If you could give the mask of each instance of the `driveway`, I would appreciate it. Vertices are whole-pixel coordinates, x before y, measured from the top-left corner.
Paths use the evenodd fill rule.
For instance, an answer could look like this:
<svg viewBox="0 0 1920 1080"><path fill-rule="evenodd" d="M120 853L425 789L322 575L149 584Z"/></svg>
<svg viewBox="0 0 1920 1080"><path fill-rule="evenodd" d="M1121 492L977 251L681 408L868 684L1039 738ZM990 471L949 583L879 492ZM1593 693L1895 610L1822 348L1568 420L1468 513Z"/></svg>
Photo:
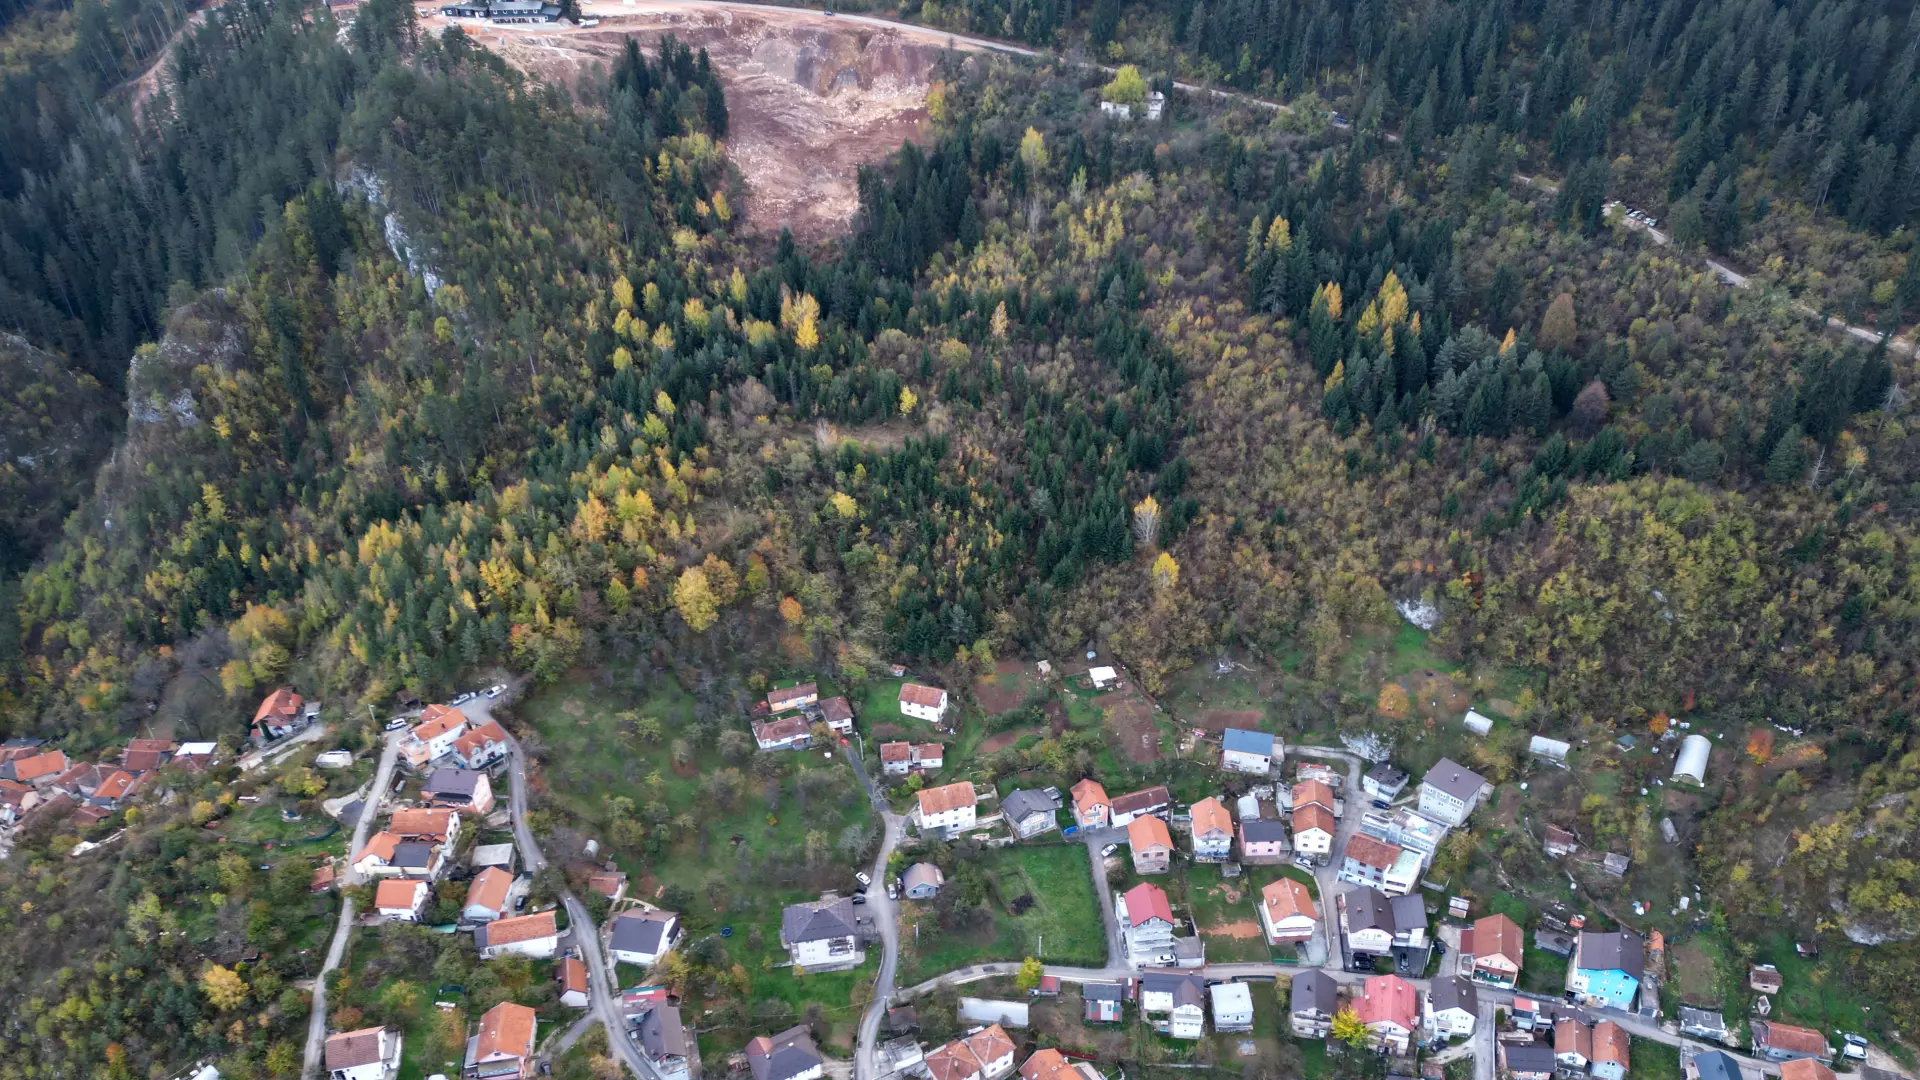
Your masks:
<svg viewBox="0 0 1920 1080"><path fill-rule="evenodd" d="M1292 755L1344 763L1347 773L1344 795L1345 811L1336 824L1336 836L1326 865L1315 870L1315 877L1321 908L1321 923L1326 959L1330 963L1343 956L1339 935L1336 897L1350 887L1338 881L1338 866L1348 843L1357 832L1365 803L1361 781L1363 761L1360 757L1342 748L1319 746L1294 746L1287 750Z"/></svg>
<svg viewBox="0 0 1920 1080"><path fill-rule="evenodd" d="M1128 953L1122 928L1118 921L1112 887L1108 881L1101 849L1108 844L1125 843L1127 835L1125 828L1111 827L1097 830L1081 830L1073 839L1084 842L1089 856L1092 885L1100 906L1107 944L1107 960L1109 968L1130 969Z"/></svg>

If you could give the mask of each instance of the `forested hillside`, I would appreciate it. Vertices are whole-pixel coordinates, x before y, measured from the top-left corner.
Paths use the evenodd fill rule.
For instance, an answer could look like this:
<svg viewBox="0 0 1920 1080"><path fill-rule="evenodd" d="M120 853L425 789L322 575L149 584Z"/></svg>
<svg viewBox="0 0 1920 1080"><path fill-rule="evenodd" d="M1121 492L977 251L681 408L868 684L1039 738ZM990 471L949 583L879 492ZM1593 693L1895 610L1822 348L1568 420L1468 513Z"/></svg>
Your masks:
<svg viewBox="0 0 1920 1080"><path fill-rule="evenodd" d="M1287 657L1308 691L1288 704L1308 723L1418 735L1337 679L1353 632L1394 622L1396 599L1438 607L1434 645L1461 666L1512 669L1541 685L1521 706L1531 725L1644 725L1655 713L1793 723L1869 762L1905 760L1919 635L1911 357L1844 344L1766 292L1728 290L1687 259L1601 222L1607 172L1649 115L1682 140L1668 189L1703 215L1729 189L1746 222L1769 190L1817 205L1808 178L1825 167L1849 210L1869 151L1906 153L1911 59L1851 8L1621 7L1251 8L1175 11L1168 45L1245 48L1225 77L1286 92L1294 71L1348 70L1371 102L1346 133L1315 118L1179 97L1161 126L1103 120L1096 73L954 56L941 74L930 138L862 176L854 235L816 250L736 228L744 193L727 170L725 92L705 56L671 40L632 50L575 94L530 82L460 34L420 35L408 4L371 0L345 33L326 11L230 2L180 45L166 94L134 114L51 101L12 113L25 167L0 182L0 319L77 369L27 377L21 417L78 458L109 424L60 429L61 414L125 400L121 446L20 583L0 734L45 736L86 753L157 718L179 738L235 736L260 690L290 680L357 715L403 691L437 698L474 666L502 662L545 682L578 667L646 662L697 674L760 652L826 668L853 685L900 657L960 672L995 657L1112 648L1149 688L1224 647ZM139 811L119 869L103 881L59 855L76 838L62 821L36 828L0 873L0 932L24 949L66 936L75 954L0 974L0 998L32 1004L1 1030L0 1076L163 1071L198 1054L229 1054L258 1076L285 1075L299 995L189 992L198 947L64 896L194 907L193 929L270 942L273 883L208 859L186 802ZM1880 799L1913 786L1906 767L1816 773L1847 805L1774 794L1727 815L1706 866L1733 920L1854 920L1906 938L1915 830ZM1155 15L1097 5L1088 17L1126 48L1154 48ZM1515 163L1542 154L1580 174L1555 196L1507 183ZM1874 979L1891 988L1917 968L1920 947L1899 939L1875 949ZM1784 76L1788 104L1773 118L1716 81L1751 67L1757 102ZM1890 200L1859 224L1898 235L1912 208ZM1837 158L1825 120L1851 111L1859 130ZM1834 825L1878 815L1849 861ZM179 706L184 682L218 685L218 708ZM24 513L7 528L45 537L46 520ZM299 978L310 961L284 957L273 977ZM1887 994L1903 1026L1920 1007Z"/></svg>

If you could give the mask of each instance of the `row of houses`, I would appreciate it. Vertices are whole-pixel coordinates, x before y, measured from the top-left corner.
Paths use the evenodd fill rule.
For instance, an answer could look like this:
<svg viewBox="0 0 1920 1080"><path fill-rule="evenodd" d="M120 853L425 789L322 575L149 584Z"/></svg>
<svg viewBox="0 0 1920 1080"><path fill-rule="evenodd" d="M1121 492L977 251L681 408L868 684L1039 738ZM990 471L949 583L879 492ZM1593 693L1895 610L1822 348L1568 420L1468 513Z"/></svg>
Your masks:
<svg viewBox="0 0 1920 1080"><path fill-rule="evenodd" d="M476 771L487 769L507 756L510 738L496 721L474 726L461 710L451 705L433 704L426 707L399 746L399 762L417 773L435 765L450 765L461 770Z"/></svg>
<svg viewBox="0 0 1920 1080"><path fill-rule="evenodd" d="M504 1001L486 1012L471 1029L466 1044L462 1070L464 1080L525 1080L537 1074L536 1046L537 1016L532 1008ZM329 1080L392 1080L400 1068L404 1033L379 1026L331 1034L325 1041L323 1059Z"/></svg>
<svg viewBox="0 0 1920 1080"><path fill-rule="evenodd" d="M131 803L157 781L162 768L173 767L199 772L217 762L217 746L209 741L183 744L157 739L133 739L117 754L97 762L75 762L63 751L35 738L20 738L0 744L0 829L25 823L30 817L58 817L70 814L87 824L98 823Z"/></svg>

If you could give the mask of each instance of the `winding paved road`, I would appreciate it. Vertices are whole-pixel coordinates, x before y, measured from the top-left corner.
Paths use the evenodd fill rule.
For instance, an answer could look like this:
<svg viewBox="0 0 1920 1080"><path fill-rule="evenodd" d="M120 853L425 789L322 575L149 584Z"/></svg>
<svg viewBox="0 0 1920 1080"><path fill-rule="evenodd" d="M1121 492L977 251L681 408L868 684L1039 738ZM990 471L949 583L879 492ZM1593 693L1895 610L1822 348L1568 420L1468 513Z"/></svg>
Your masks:
<svg viewBox="0 0 1920 1080"><path fill-rule="evenodd" d="M326 959L315 981L302 1072L303 1078L311 1078L319 1072L327 1031L327 978L342 962L355 917L353 900L344 894L344 888L360 884L360 876L349 862L342 880L341 913ZM406 733L404 729L386 734L381 758L365 804L358 816L348 849L349 860L365 846L372 821L377 819L389 789L400 743Z"/></svg>

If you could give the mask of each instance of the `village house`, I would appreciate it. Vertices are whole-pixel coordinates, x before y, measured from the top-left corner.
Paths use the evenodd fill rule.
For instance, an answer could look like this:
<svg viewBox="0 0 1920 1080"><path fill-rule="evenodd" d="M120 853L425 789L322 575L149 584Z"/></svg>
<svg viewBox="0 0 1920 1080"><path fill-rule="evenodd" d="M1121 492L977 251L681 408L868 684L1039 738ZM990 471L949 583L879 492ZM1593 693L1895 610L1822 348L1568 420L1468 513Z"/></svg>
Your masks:
<svg viewBox="0 0 1920 1080"><path fill-rule="evenodd" d="M1083 1005L1083 1020L1096 1023L1119 1023L1123 1018L1123 1004L1127 996L1127 987L1120 983L1087 983L1082 985Z"/></svg>
<svg viewBox="0 0 1920 1080"><path fill-rule="evenodd" d="M1209 988L1213 1018L1214 1031L1224 1033L1253 1031L1254 1007L1249 985L1241 982L1214 983Z"/></svg>
<svg viewBox="0 0 1920 1080"><path fill-rule="evenodd" d="M1397 1054L1406 1054L1409 1050L1413 1034L1420 1026L1418 994L1411 984L1395 975L1378 975L1366 979L1362 985L1362 992L1353 1003L1355 1014L1368 1030L1370 1043L1377 1048L1386 1048Z"/></svg>
<svg viewBox="0 0 1920 1080"><path fill-rule="evenodd" d="M944 1045L926 1054L923 1064L932 1080L997 1080L1013 1070L1016 1045L998 1023Z"/></svg>
<svg viewBox="0 0 1920 1080"><path fill-rule="evenodd" d="M1375 801L1390 802L1399 797L1410 781L1410 774L1383 761L1373 764L1362 776L1362 787L1364 794Z"/></svg>
<svg viewBox="0 0 1920 1080"><path fill-rule="evenodd" d="M1331 853L1337 830L1337 823L1329 810L1316 803L1294 808L1291 824L1292 846L1296 855L1303 855L1322 865Z"/></svg>
<svg viewBox="0 0 1920 1080"><path fill-rule="evenodd" d="M1338 876L1340 880L1379 888L1389 896L1407 896L1417 885L1423 862L1418 853L1363 835L1356 835L1349 840Z"/></svg>
<svg viewBox="0 0 1920 1080"><path fill-rule="evenodd" d="M817 683L808 682L791 687L771 690L767 693L764 700L769 712L775 715L815 704L819 699Z"/></svg>
<svg viewBox="0 0 1920 1080"><path fill-rule="evenodd" d="M63 751L53 750L14 758L0 763L0 780L8 780L42 789L51 786L57 778L69 770L69 762Z"/></svg>
<svg viewBox="0 0 1920 1080"><path fill-rule="evenodd" d="M199 741L180 744L180 748L172 757L169 763L175 767L192 772L200 772L214 764L218 755L218 746L215 742Z"/></svg>
<svg viewBox="0 0 1920 1080"><path fill-rule="evenodd" d="M1432 1037L1442 1039L1472 1036L1478 1019L1479 999L1473 984L1469 980L1456 976L1443 976L1432 980L1426 1011L1427 1028Z"/></svg>
<svg viewBox="0 0 1920 1080"><path fill-rule="evenodd" d="M458 838L460 815L454 810L417 808L395 811L384 831L403 840L446 844Z"/></svg>
<svg viewBox="0 0 1920 1080"><path fill-rule="evenodd" d="M490 866L512 872L517 860L517 850L512 843L476 845L469 854L468 863L476 872ZM588 888L594 888L593 881L589 879Z"/></svg>
<svg viewBox="0 0 1920 1080"><path fill-rule="evenodd" d="M0 826L12 826L24 818L40 801L40 794L29 785L10 780L0 780Z"/></svg>
<svg viewBox="0 0 1920 1080"><path fill-rule="evenodd" d="M1197 1040L1205 1034L1205 980L1201 975L1175 970L1147 970L1140 979L1140 1008L1149 1015L1166 1015L1165 1033L1176 1039Z"/></svg>
<svg viewBox="0 0 1920 1080"><path fill-rule="evenodd" d="M1475 980L1497 987L1509 989L1516 985L1524 958L1524 938L1520 927L1504 914L1492 914L1477 920L1462 935L1460 948L1461 964L1471 964L1470 974Z"/></svg>
<svg viewBox="0 0 1920 1080"><path fill-rule="evenodd" d="M323 1057L329 1080L393 1080L400 1066L403 1040L401 1032L380 1027L371 1027L332 1034L325 1039Z"/></svg>
<svg viewBox="0 0 1920 1080"><path fill-rule="evenodd" d="M1157 817L1145 816L1134 818L1127 826L1128 842L1135 872L1139 874L1164 874L1169 868L1172 849L1172 841L1166 823Z"/></svg>
<svg viewBox="0 0 1920 1080"><path fill-rule="evenodd" d="M943 724L949 705L948 695L945 690L916 683L904 683L899 692L898 701L900 710L903 715L939 725Z"/></svg>
<svg viewBox="0 0 1920 1080"><path fill-rule="evenodd" d="M1357 957L1390 956L1395 943L1396 929L1391 901L1376 888L1362 887L1340 896L1342 929L1348 952Z"/></svg>
<svg viewBox="0 0 1920 1080"><path fill-rule="evenodd" d="M660 1003L651 1006L630 1020L633 1040L663 1080L682 1080L690 1074L689 1053L692 1041L684 1025L680 1009L672 1004Z"/></svg>
<svg viewBox="0 0 1920 1080"><path fill-rule="evenodd" d="M289 736L309 726L318 713L318 704L309 707L302 697L289 687L281 687L268 695L257 709L252 722L250 737L256 744L263 744Z"/></svg>
<svg viewBox="0 0 1920 1080"><path fill-rule="evenodd" d="M1274 757L1284 752L1272 733L1236 728L1227 728L1222 735L1222 756L1221 765L1224 770L1263 776L1270 772Z"/></svg>
<svg viewBox="0 0 1920 1080"><path fill-rule="evenodd" d="M1573 958L1568 968L1566 988L1580 1003L1632 1011L1640 983L1644 976L1644 944L1640 938L1626 931L1606 932L1582 931L1578 937Z"/></svg>
<svg viewBox="0 0 1920 1080"><path fill-rule="evenodd" d="M1045 1048L1031 1055L1020 1067L1020 1080L1105 1080L1102 1075L1091 1063L1071 1061L1055 1048Z"/></svg>
<svg viewBox="0 0 1920 1080"><path fill-rule="evenodd" d="M460 768L472 770L485 769L508 755L509 736L497 722L489 720L486 724L466 731L455 739L452 745L453 760Z"/></svg>
<svg viewBox="0 0 1920 1080"><path fill-rule="evenodd" d="M1773 1022L1755 1020L1750 1025L1754 1052L1769 1061L1784 1062L1805 1058L1827 1061L1832 1058L1832 1050L1821 1032L1809 1028Z"/></svg>
<svg viewBox="0 0 1920 1080"><path fill-rule="evenodd" d="M1738 1061L1725 1052L1716 1050L1698 1054L1685 1064L1685 1080L1743 1080L1744 1073Z"/></svg>
<svg viewBox="0 0 1920 1080"><path fill-rule="evenodd" d="M591 987L589 970L583 961L573 956L562 957L556 966L555 978L560 988L558 1000L562 1004L572 1008L588 1008L591 1003Z"/></svg>
<svg viewBox="0 0 1920 1080"><path fill-rule="evenodd" d="M353 860L353 868L358 874L368 877L416 877L431 879L439 877L445 867L444 847L436 842L404 840L392 833L384 831L372 836Z"/></svg>
<svg viewBox="0 0 1920 1080"><path fill-rule="evenodd" d="M1041 790L1016 789L1001 800L1001 812L1015 836L1024 839L1057 830L1059 826L1057 812L1061 805L1057 797Z"/></svg>
<svg viewBox="0 0 1920 1080"><path fill-rule="evenodd" d="M1784 986L1783 976L1775 965L1751 965L1749 976L1749 987L1756 992L1763 994L1778 994Z"/></svg>
<svg viewBox="0 0 1920 1080"><path fill-rule="evenodd" d="M587 880L586 886L588 890L599 894L616 904L625 897L628 886L628 875L623 871L603 871L594 872Z"/></svg>
<svg viewBox="0 0 1920 1080"><path fill-rule="evenodd" d="M389 919L411 922L419 921L426 905L430 889L428 881L415 879L389 879L378 882L375 899L376 914Z"/></svg>
<svg viewBox="0 0 1920 1080"><path fill-rule="evenodd" d="M681 925L677 913L656 909L639 912L623 912L612 919L609 926L609 952L616 962L645 966L653 964L673 949L681 933Z"/></svg>
<svg viewBox="0 0 1920 1080"><path fill-rule="evenodd" d="M1164 958L1172 956L1175 925L1169 901L1164 891L1156 885L1142 882L1116 898L1116 917L1123 928L1130 958L1136 964L1169 962Z"/></svg>
<svg viewBox="0 0 1920 1080"><path fill-rule="evenodd" d="M1242 816L1239 827L1242 861L1249 864L1271 864L1286 861L1292 849L1285 824L1277 819Z"/></svg>
<svg viewBox="0 0 1920 1080"><path fill-rule="evenodd" d="M780 941L795 965L809 971L830 970L856 967L864 962L864 953L860 946L855 911L851 899L843 897L790 905L783 910Z"/></svg>
<svg viewBox="0 0 1920 1080"><path fill-rule="evenodd" d="M937 865L925 861L908 867L902 876L902 887L906 898L916 900L928 900L936 896L939 890L944 884L944 874Z"/></svg>
<svg viewBox="0 0 1920 1080"><path fill-rule="evenodd" d="M1076 823L1079 828L1105 828L1111 819L1111 803L1102 785L1090 778L1084 778L1073 786L1070 793L1072 798Z"/></svg>
<svg viewBox="0 0 1920 1080"><path fill-rule="evenodd" d="M945 832L949 834L972 828L976 823L976 808L977 796L972 782L963 781L923 790L917 794L919 826L923 833Z"/></svg>
<svg viewBox="0 0 1920 1080"><path fill-rule="evenodd" d="M1325 1039L1330 1032L1332 1020L1337 1011L1338 985L1323 969L1308 968L1293 975L1290 988L1289 1017L1291 1031L1296 1037L1310 1039Z"/></svg>
<svg viewBox="0 0 1920 1080"><path fill-rule="evenodd" d="M1496 1043L1500 1064L1512 1080L1552 1080L1556 1073L1557 1063L1553 1048L1542 1044L1527 1044L1502 1041ZM1739 1080L1739 1074L1736 1068L1732 1080Z"/></svg>
<svg viewBox="0 0 1920 1080"><path fill-rule="evenodd" d="M818 704L820 719L833 733L841 735L851 734L854 726L852 709L848 699L842 696L838 696L820 700Z"/></svg>
<svg viewBox="0 0 1920 1080"><path fill-rule="evenodd" d="M467 719L459 709L441 704L428 705L420 716L420 720L400 743L399 752L400 761L417 772L452 752L454 744L467 731Z"/></svg>
<svg viewBox="0 0 1920 1080"><path fill-rule="evenodd" d="M1423 778L1420 786L1418 806L1420 813L1450 826L1460 826L1469 818L1483 796L1491 787L1484 778L1448 758L1442 758Z"/></svg>
<svg viewBox="0 0 1920 1080"><path fill-rule="evenodd" d="M1420 856L1423 862L1431 860L1449 831L1448 827L1409 808L1403 807L1391 812L1371 811L1363 815L1360 827L1361 833L1414 852Z"/></svg>
<svg viewBox="0 0 1920 1080"><path fill-rule="evenodd" d="M434 770L427 778L422 790L423 796L430 806L456 810L463 813L482 815L491 812L494 802L489 776L484 772L455 768L440 768Z"/></svg>
<svg viewBox="0 0 1920 1080"><path fill-rule="evenodd" d="M1557 1063L1563 1068L1578 1072L1585 1072L1591 1059L1592 1045L1592 1031L1583 1019L1571 1016L1561 1016L1553 1026L1553 1044Z"/></svg>
<svg viewBox="0 0 1920 1080"><path fill-rule="evenodd" d="M526 1080L536 1074L535 1052L537 1020L534 1009L504 1001L483 1014L476 1034L469 1039L462 1072L466 1080Z"/></svg>
<svg viewBox="0 0 1920 1080"><path fill-rule="evenodd" d="M752 730L758 749L764 752L807 749L811 744L811 726L804 716L794 715L752 722Z"/></svg>
<svg viewBox="0 0 1920 1080"><path fill-rule="evenodd" d="M1208 797L1193 804L1190 810L1192 840L1194 857L1199 861L1216 862L1225 861L1230 857L1234 833L1232 819L1225 806L1216 797Z"/></svg>
<svg viewBox="0 0 1920 1080"><path fill-rule="evenodd" d="M1262 888L1258 905L1262 923L1270 943L1276 945L1302 942L1310 939L1319 931L1319 920L1316 906L1307 885L1290 878L1279 878Z"/></svg>
<svg viewBox="0 0 1920 1080"><path fill-rule="evenodd" d="M1309 773L1309 767L1303 764L1300 770L1301 775L1288 790L1288 805L1291 810L1297 811L1306 806L1320 806L1335 818L1339 817L1343 808L1341 801L1337 799L1329 782L1313 773Z"/></svg>
<svg viewBox="0 0 1920 1080"><path fill-rule="evenodd" d="M475 932L475 944L481 959L488 960L504 955L522 955L540 959L550 959L557 950L559 933L555 913L550 910L533 914L500 919L481 925Z"/></svg>
<svg viewBox="0 0 1920 1080"><path fill-rule="evenodd" d="M1577 853L1581 846L1575 834L1561 827L1548 824L1544 829L1543 850L1548 857L1557 858Z"/></svg>
<svg viewBox="0 0 1920 1080"><path fill-rule="evenodd" d="M1720 1012L1683 1005L1678 1009L1678 1019L1681 1034L1699 1039L1716 1041L1724 1043L1728 1040L1730 1032L1724 1018Z"/></svg>
<svg viewBox="0 0 1920 1080"><path fill-rule="evenodd" d="M1590 1068L1593 1075L1601 1080L1623 1080L1630 1069L1630 1037L1626 1030L1612 1020L1600 1020L1594 1027L1591 1042Z"/></svg>
<svg viewBox="0 0 1920 1080"><path fill-rule="evenodd" d="M814 1044L809 1027L801 1024L772 1036L758 1036L748 1042L745 1053L753 1080L817 1080L824 1075L824 1060Z"/></svg>
<svg viewBox="0 0 1920 1080"><path fill-rule="evenodd" d="M468 922L487 922L500 919L507 914L510 894L515 880L512 874L497 867L487 867L471 880L462 911L462 920Z"/></svg>
<svg viewBox="0 0 1920 1080"><path fill-rule="evenodd" d="M168 740L136 738L132 740L122 753L121 764L123 769L136 774L153 771L165 766L179 749L178 745Z"/></svg>
<svg viewBox="0 0 1920 1080"><path fill-rule="evenodd" d="M880 753L883 775L905 775L911 772L924 772L937 771L943 766L944 746L938 743L912 744L902 741L881 743Z"/></svg>
<svg viewBox="0 0 1920 1080"><path fill-rule="evenodd" d="M1147 816L1163 815L1171 809L1171 798L1167 788L1163 786L1155 786L1115 798L1111 804L1111 823L1116 827L1129 825L1135 819Z"/></svg>
<svg viewBox="0 0 1920 1080"><path fill-rule="evenodd" d="M1836 1073L1816 1059L1810 1058L1799 1058L1782 1063L1780 1067L1781 1080L1836 1080Z"/></svg>

